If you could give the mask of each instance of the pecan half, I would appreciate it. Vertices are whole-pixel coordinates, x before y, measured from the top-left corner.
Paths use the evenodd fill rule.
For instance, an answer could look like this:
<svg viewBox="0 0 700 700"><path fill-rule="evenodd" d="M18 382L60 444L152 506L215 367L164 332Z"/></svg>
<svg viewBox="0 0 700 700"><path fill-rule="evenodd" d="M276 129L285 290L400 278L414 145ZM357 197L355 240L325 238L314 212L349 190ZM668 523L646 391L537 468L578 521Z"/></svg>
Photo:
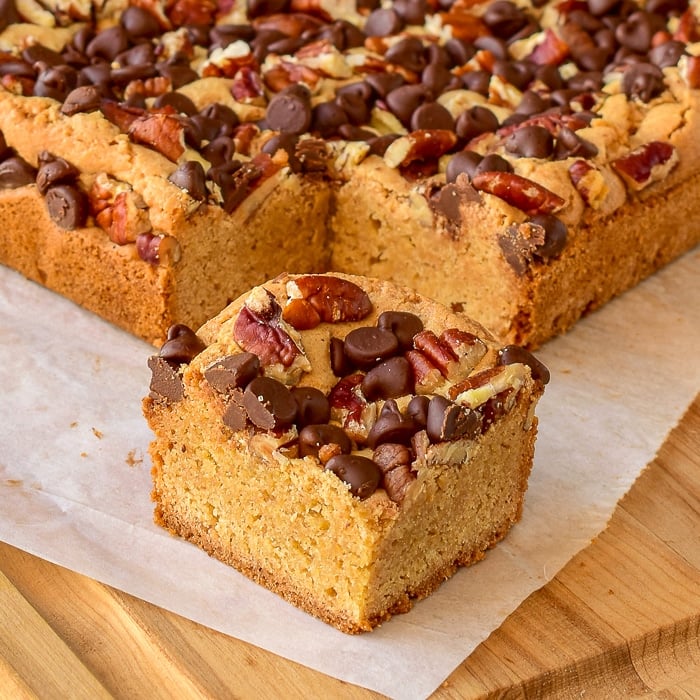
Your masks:
<svg viewBox="0 0 700 700"><path fill-rule="evenodd" d="M514 173L487 171L473 175L472 184L476 189L493 195L502 199L511 205L529 215L541 213L552 213L557 211L565 205L565 200L554 192L535 182Z"/></svg>
<svg viewBox="0 0 700 700"><path fill-rule="evenodd" d="M367 293L354 283L348 280L328 275L309 275L299 277L287 283L287 292L290 299L286 307L296 300L303 300L305 313L311 316L312 310L317 313L320 321L331 323L350 321L358 321L366 317L372 311L372 303ZM290 323L294 325L295 316L292 310Z"/></svg>

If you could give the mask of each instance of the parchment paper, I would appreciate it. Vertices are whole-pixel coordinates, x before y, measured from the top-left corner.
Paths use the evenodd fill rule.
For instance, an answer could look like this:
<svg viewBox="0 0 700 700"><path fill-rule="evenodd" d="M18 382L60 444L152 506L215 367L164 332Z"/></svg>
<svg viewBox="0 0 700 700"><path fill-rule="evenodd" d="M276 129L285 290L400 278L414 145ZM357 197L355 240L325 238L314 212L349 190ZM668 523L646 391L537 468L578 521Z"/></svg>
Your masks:
<svg viewBox="0 0 700 700"><path fill-rule="evenodd" d="M87 575L201 623L338 678L402 699L425 698L532 592L548 582L567 561L603 529L616 506L700 389L700 250L696 250L581 323L571 333L548 344L538 353L554 376L539 406L540 432L523 519L481 564L461 571L408 614L396 617L369 635L347 636L317 621L152 523L147 429L139 408L150 378L145 362L153 349L3 267L0 271L0 540Z"/></svg>

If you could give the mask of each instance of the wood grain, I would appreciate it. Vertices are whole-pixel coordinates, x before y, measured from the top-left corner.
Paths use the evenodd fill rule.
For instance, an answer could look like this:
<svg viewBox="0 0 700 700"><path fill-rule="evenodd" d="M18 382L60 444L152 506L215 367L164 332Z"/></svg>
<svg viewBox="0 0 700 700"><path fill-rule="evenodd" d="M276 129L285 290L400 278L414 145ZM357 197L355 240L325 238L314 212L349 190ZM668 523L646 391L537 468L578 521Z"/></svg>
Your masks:
<svg viewBox="0 0 700 700"><path fill-rule="evenodd" d="M434 694L435 700L491 697L700 698L700 395L616 510L606 530L543 588L530 596L495 632L466 659ZM329 697L354 700L380 697L370 691L341 682L219 633L0 542L0 698L262 698Z"/></svg>

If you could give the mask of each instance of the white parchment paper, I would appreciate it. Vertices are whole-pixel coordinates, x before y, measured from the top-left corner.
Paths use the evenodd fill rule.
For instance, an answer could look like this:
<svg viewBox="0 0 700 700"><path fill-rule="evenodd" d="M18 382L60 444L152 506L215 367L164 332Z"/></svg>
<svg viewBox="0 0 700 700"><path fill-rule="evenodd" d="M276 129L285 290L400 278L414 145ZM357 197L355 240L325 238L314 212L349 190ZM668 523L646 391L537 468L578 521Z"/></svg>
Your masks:
<svg viewBox="0 0 700 700"><path fill-rule="evenodd" d="M152 524L147 428L139 410L150 376L145 362L153 349L5 268L0 268L0 540L87 575L201 623L338 678L402 699L425 698L532 592L550 580L565 563L603 529L616 506L700 389L700 252L699 248L578 325L571 333L548 344L538 353L554 376L539 406L540 430L523 519L482 563L459 572L432 596L370 634L349 637L309 617L188 544Z"/></svg>

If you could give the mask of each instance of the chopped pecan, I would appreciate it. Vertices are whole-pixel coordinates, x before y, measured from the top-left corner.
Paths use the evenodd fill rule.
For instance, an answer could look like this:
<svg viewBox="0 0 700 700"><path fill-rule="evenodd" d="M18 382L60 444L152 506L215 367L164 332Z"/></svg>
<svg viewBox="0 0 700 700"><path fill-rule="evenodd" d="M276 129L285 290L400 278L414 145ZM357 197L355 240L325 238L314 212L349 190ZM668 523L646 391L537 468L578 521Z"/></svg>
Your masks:
<svg viewBox="0 0 700 700"><path fill-rule="evenodd" d="M457 141L457 136L452 130L438 129L431 130L421 129L412 132L393 141L384 153L384 160L389 167L395 168L401 166L406 166L417 161L436 160L453 148Z"/></svg>
<svg viewBox="0 0 700 700"><path fill-rule="evenodd" d="M130 127L137 118L141 117L146 113L144 109L139 107L120 104L112 100L103 99L100 104L100 110L107 120L114 124L124 133L128 133Z"/></svg>
<svg viewBox="0 0 700 700"><path fill-rule="evenodd" d="M106 231L113 242L120 245L135 241L139 235L151 231L151 226L146 206L139 194L132 191L125 191L117 194L111 204L100 211L95 218L99 226Z"/></svg>
<svg viewBox="0 0 700 700"><path fill-rule="evenodd" d="M476 189L498 197L529 215L541 213L553 213L562 208L566 202L562 197L541 185L520 175L513 173L490 171L476 173L471 182Z"/></svg>
<svg viewBox="0 0 700 700"><path fill-rule="evenodd" d="M132 190L130 186L112 179L104 174L100 174L95 179L88 194L91 212L95 218L97 224L108 233L111 240L119 245L136 241L140 235L150 232L151 226L147 207L141 196Z"/></svg>
<svg viewBox="0 0 700 700"><path fill-rule="evenodd" d="M569 47L550 27L544 31L542 40L537 43L533 50L527 57L528 60L537 65L553 65L557 66L563 63L569 54Z"/></svg>
<svg viewBox="0 0 700 700"><path fill-rule="evenodd" d="M272 91L277 93L293 85L304 83L312 92L322 78L321 73L311 67L289 61L283 60L264 72L263 79L266 86Z"/></svg>
<svg viewBox="0 0 700 700"><path fill-rule="evenodd" d="M607 196L609 189L601 172L593 165L589 161L583 160L577 160L568 167L569 177L586 204L595 209L599 208Z"/></svg>
<svg viewBox="0 0 700 700"><path fill-rule="evenodd" d="M230 90L232 95L236 101L243 102L251 102L259 99L264 96L264 87L257 71L249 66L242 66L234 75Z"/></svg>
<svg viewBox="0 0 700 700"><path fill-rule="evenodd" d="M180 27L188 25L196 25L209 26L213 24L218 10L217 2L213 0L177 0L167 4L167 13L170 20L175 27Z"/></svg>
<svg viewBox="0 0 700 700"><path fill-rule="evenodd" d="M689 87L697 89L700 88L700 56L686 56L684 63L684 75Z"/></svg>
<svg viewBox="0 0 700 700"><path fill-rule="evenodd" d="M360 388L361 383L365 375L360 372L341 378L331 390L328 397L331 408L333 418L341 423L343 428L350 438L361 444L365 443L368 435L377 418L378 408L376 403L368 403L362 395Z"/></svg>
<svg viewBox="0 0 700 700"><path fill-rule="evenodd" d="M435 393L445 382L443 375L438 368L424 353L417 350L409 350L404 355L411 366L415 381L415 389L417 394L428 394Z"/></svg>
<svg viewBox="0 0 700 700"><path fill-rule="evenodd" d="M255 287L248 296L234 323L234 338L241 348L258 356L263 367L270 368L275 365L281 365L283 376L288 377L310 369L310 365L300 345L300 341L292 338L292 330L282 319L280 306L274 296L265 287Z"/></svg>
<svg viewBox="0 0 700 700"><path fill-rule="evenodd" d="M411 470L412 456L410 449L403 445L391 443L385 443L378 446L374 451L373 460L379 467L382 473L382 484L391 500L400 504L404 499L409 487L416 479L415 473Z"/></svg>
<svg viewBox="0 0 700 700"><path fill-rule="evenodd" d="M128 133L133 141L152 147L171 161L176 162L185 150L185 133L184 124L178 116L162 113L152 113L139 116L128 126Z"/></svg>
<svg viewBox="0 0 700 700"><path fill-rule="evenodd" d="M202 77L221 77L234 78L240 71L245 70L249 72L257 72L259 68L257 60L246 43L238 41L230 44L224 48L218 48L213 51L207 61L202 67L201 71Z"/></svg>
<svg viewBox="0 0 700 700"><path fill-rule="evenodd" d="M677 151L673 145L663 141L654 141L643 145L624 156L612 162L612 166L633 191L638 191L666 177L679 161Z"/></svg>
<svg viewBox="0 0 700 700"><path fill-rule="evenodd" d="M444 330L439 337L433 331L427 330L422 331L414 336L413 341L415 349L423 354L440 372L444 377L451 381L459 381L469 374L486 352L486 347L482 341L473 334L454 328Z"/></svg>
<svg viewBox="0 0 700 700"><path fill-rule="evenodd" d="M451 29L452 36L460 40L473 41L478 38L489 34L489 30L483 21L472 13L460 3L454 3L449 11L440 13L441 20L443 25L448 25Z"/></svg>
<svg viewBox="0 0 700 700"><path fill-rule="evenodd" d="M318 314L320 321L331 323L350 321L358 321L366 317L372 311L372 304L366 292L353 282L341 278L328 275L308 275L299 277L287 283L287 292L291 301L298 299L304 300Z"/></svg>

